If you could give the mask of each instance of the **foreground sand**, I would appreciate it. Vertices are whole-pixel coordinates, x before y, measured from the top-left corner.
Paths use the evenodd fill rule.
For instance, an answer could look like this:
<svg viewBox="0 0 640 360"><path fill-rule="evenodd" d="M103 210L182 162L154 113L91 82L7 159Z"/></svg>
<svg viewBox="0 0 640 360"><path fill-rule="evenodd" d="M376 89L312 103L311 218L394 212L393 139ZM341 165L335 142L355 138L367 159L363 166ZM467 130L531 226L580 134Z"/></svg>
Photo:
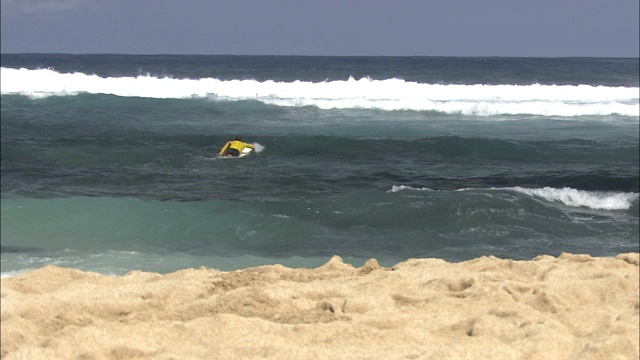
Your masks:
<svg viewBox="0 0 640 360"><path fill-rule="evenodd" d="M202 268L185 270L165 275L137 272L118 277L111 277L52 266L1 280L1 359L237 359L246 358L319 359L639 359L639 254L632 253L610 258L595 258L585 255L540 256L531 261L516 261L485 257L461 263L450 263L435 259L411 259L390 268L381 268L374 259L361 268L354 268L336 257L318 269L293 269L275 265L230 272Z"/></svg>

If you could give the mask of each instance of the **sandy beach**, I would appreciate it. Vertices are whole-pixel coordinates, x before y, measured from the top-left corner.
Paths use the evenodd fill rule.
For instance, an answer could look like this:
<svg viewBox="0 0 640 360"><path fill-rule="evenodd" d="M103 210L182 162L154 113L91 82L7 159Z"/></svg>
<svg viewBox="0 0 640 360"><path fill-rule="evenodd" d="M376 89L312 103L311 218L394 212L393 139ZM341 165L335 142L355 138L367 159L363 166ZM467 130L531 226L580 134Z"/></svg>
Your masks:
<svg viewBox="0 0 640 360"><path fill-rule="evenodd" d="M253 358L296 359L639 359L639 256L636 252L609 258L599 258L583 255L540 256L528 262L484 257L460 263L450 263L437 259L409 259L390 268L381 267L373 258L360 268L346 264L337 256L317 269L293 269L277 265L227 272L210 269L188 269L165 275L135 271L122 276L110 276L51 266L1 280L1 335L2 359L249 359Z"/></svg>

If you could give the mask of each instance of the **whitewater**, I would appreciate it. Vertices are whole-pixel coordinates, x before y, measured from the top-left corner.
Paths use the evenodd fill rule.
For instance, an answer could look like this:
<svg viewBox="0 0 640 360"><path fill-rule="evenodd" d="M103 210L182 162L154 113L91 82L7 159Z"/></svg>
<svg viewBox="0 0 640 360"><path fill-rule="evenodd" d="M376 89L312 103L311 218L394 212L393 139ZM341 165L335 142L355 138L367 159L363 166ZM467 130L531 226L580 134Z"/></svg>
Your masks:
<svg viewBox="0 0 640 360"><path fill-rule="evenodd" d="M297 80L293 82L242 80L221 80L213 78L194 79L160 78L148 75L133 77L100 77L96 75L77 73L68 74L49 69L12 69L3 67L0 74L2 94L20 94L35 98L71 95L82 93L164 99L182 99L198 97L222 101L255 100L270 105L294 107L314 106L323 109L341 109L358 108L363 109L433 111L451 114L477 115L484 116L502 114L524 114L548 116L618 115L638 117L640 113L638 88L582 85L489 85L425 84L397 79L375 80L368 78L315 82Z"/></svg>

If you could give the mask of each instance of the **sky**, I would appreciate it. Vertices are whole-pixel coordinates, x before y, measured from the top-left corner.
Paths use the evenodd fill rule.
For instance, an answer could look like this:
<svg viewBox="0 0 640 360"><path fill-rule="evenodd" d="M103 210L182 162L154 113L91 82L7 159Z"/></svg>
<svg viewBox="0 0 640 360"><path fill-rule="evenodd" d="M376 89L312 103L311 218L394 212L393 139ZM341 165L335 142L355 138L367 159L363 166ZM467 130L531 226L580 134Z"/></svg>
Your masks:
<svg viewBox="0 0 640 360"><path fill-rule="evenodd" d="M639 0L251 0L1 0L0 52L5 53L62 53L85 54L93 53L134 54L289 55L370 56L505 56L528 57L639 57Z"/></svg>

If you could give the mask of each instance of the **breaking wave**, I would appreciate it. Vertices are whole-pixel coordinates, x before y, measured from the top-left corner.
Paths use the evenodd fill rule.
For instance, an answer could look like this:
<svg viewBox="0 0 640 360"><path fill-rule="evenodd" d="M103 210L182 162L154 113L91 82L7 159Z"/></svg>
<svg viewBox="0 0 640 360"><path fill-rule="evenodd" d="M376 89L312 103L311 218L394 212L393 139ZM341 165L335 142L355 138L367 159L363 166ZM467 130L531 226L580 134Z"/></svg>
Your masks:
<svg viewBox="0 0 640 360"><path fill-rule="evenodd" d="M103 77L81 73L60 73L50 69L15 69L2 67L0 75L2 94L19 94L34 98L53 96L73 96L81 93L104 94L126 97L161 98L171 99L202 98L214 101L230 101L255 100L269 105L285 107L300 107L313 106L322 109L349 109L356 108L389 111L401 110L410 111L431 111L443 113L481 116L529 114L543 116L576 116L603 115L640 116L639 97L639 87L617 87L582 85L485 85L431 84L412 82L400 79L374 80L367 78L317 82L299 81L287 82L247 80L221 80L213 78L189 79L150 76L124 77Z"/></svg>

